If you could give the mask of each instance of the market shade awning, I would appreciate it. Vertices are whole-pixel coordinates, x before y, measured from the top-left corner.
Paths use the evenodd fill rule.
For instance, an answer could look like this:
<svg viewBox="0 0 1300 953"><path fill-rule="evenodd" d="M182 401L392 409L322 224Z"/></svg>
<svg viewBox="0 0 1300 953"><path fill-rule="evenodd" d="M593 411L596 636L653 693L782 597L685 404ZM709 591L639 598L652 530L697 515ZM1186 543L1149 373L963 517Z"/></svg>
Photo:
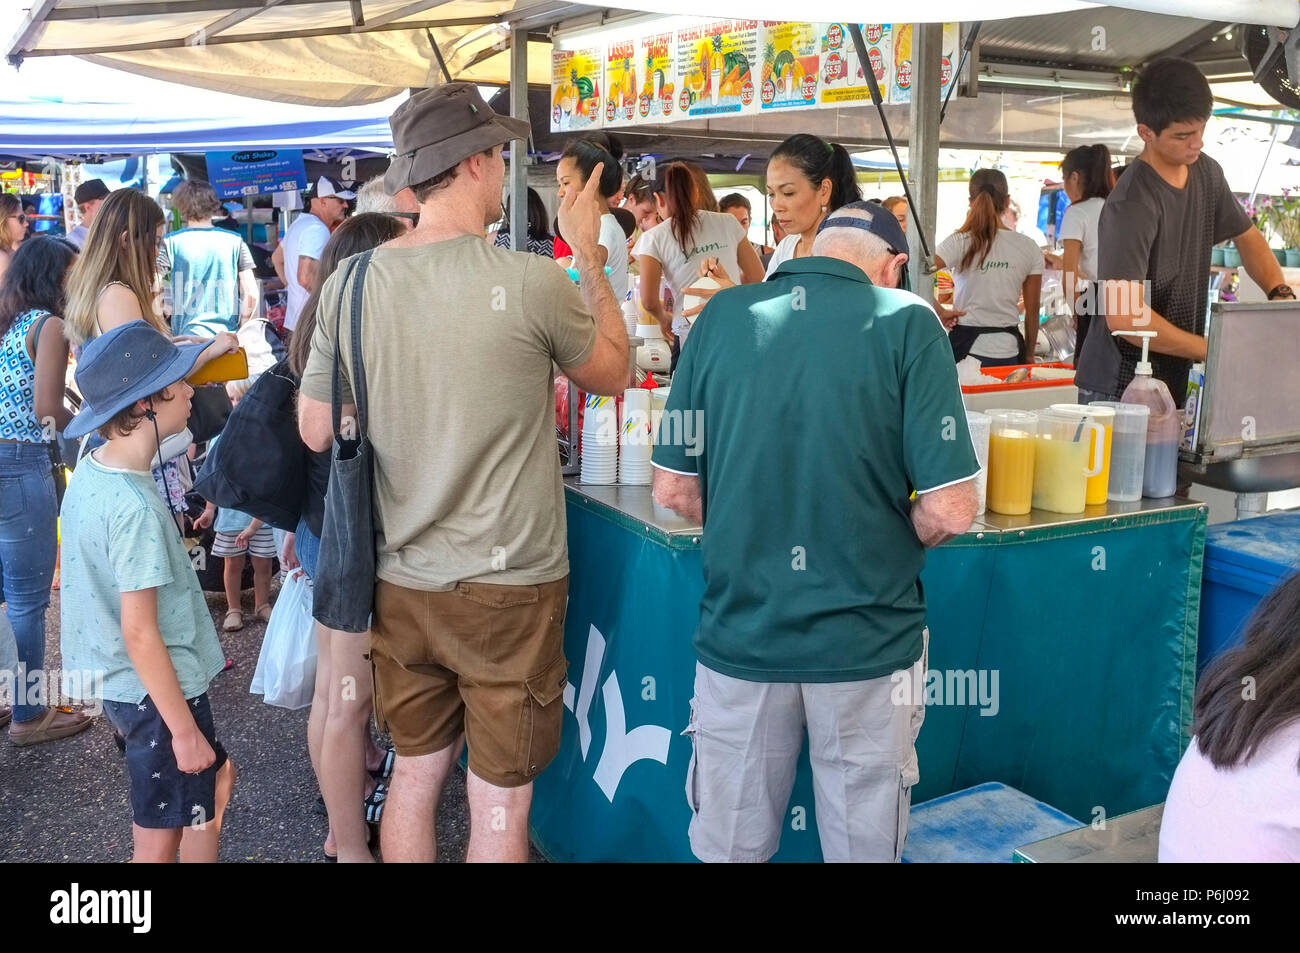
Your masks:
<svg viewBox="0 0 1300 953"><path fill-rule="evenodd" d="M510 31L519 27L529 32L528 71L530 84L547 85L550 79L549 30L557 24L591 26L645 12L673 12L693 15L822 19L851 19L871 14L857 0L808 0L793 10L786 0L628 0L590 5L551 0L115 0L27 0L33 5L7 48L12 63L33 56L78 55L106 65L173 82L254 97L312 105L344 105L377 102L414 87L438 85L449 72L454 78L489 84L507 83ZM1300 19L1300 0L1114 0L1106 5L1073 0L1003 0L976 6L966 0L913 0L905 10L909 22L962 21L978 16L989 20L984 35L993 36L1000 25L1014 26L1016 16L1050 22L1050 14L1099 17L1132 11L1170 14L1190 25L1188 31L1205 28L1202 20L1293 25ZM1085 31L1071 48L1087 51L1091 38ZM1129 46L1143 30L1129 28L1124 38ZM1153 44L1148 53L1165 51Z"/></svg>

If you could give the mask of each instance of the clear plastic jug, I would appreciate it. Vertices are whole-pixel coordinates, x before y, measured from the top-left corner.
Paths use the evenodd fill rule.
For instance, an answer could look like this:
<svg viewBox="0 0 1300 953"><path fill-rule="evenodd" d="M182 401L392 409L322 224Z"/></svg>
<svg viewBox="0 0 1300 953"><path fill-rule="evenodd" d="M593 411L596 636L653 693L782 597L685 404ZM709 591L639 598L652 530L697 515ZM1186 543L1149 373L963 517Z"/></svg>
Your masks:
<svg viewBox="0 0 1300 953"><path fill-rule="evenodd" d="M1014 410L997 409L986 411L991 421L988 458L987 509L1005 515L1023 515L1029 513L1032 505L1035 450L1038 417L1036 413Z"/></svg>
<svg viewBox="0 0 1300 953"><path fill-rule="evenodd" d="M1097 433L1103 426L1082 414L1048 410L1038 412L1038 427L1035 443L1034 479L1032 500L1034 508L1058 513L1073 514L1084 513L1089 479L1101 473L1104 439L1098 440Z"/></svg>
<svg viewBox="0 0 1300 953"><path fill-rule="evenodd" d="M1086 500L1087 505L1099 505L1107 502L1112 449L1112 433L1115 415L1113 410L1099 404L1055 404L1049 409L1074 414L1081 414L1101 425L1101 430L1092 430L1091 441L1101 444L1102 468L1098 473L1089 477ZM1090 455L1095 451L1090 447Z"/></svg>
<svg viewBox="0 0 1300 953"><path fill-rule="evenodd" d="M1150 407L1140 404L1117 402L1095 402L1092 406L1107 407L1115 412L1111 446L1111 458L1108 499L1117 502L1134 502L1142 498Z"/></svg>

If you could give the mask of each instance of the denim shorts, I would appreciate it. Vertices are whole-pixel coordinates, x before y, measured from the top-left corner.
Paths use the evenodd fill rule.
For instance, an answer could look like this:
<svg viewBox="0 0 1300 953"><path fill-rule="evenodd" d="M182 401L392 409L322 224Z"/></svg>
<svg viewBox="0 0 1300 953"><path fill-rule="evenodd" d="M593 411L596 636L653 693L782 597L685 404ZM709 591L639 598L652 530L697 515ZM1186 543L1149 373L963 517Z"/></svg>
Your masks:
<svg viewBox="0 0 1300 953"><path fill-rule="evenodd" d="M194 720L216 756L212 765L198 774L184 774L178 768L172 746L172 735L149 695L138 704L104 700L104 709L111 723L125 738L131 802L134 822L142 828L175 829L204 823L215 817L215 774L227 761L227 754L217 738L208 695L204 693L188 700Z"/></svg>
<svg viewBox="0 0 1300 953"><path fill-rule="evenodd" d="M314 580L316 573L320 548L320 540L311 531L304 518L297 526L295 536L295 553L308 578Z"/></svg>

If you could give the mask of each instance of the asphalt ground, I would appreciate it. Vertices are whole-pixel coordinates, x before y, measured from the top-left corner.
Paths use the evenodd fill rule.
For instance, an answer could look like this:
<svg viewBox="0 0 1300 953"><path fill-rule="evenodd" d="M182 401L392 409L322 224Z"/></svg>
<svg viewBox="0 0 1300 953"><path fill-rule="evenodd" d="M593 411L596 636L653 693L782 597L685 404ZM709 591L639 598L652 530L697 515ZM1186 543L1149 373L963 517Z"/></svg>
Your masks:
<svg viewBox="0 0 1300 953"><path fill-rule="evenodd" d="M326 818L312 810L319 793L307 752L306 735L309 710L291 711L270 706L248 691L267 625L252 616L252 591L244 592L245 629L230 635L219 630L226 604L223 595L206 594L222 644L235 666L214 679L209 690L218 736L239 771L221 838L221 862L325 862L321 848L329 831ZM131 858L132 844L127 775L107 718L101 714L92 728L72 737L29 747L15 747L0 728L0 862L125 862ZM438 862L463 862L470 829L463 770L457 767L447 785L437 818ZM46 669L59 666L59 591L54 591L46 619ZM543 860L534 849L533 861Z"/></svg>

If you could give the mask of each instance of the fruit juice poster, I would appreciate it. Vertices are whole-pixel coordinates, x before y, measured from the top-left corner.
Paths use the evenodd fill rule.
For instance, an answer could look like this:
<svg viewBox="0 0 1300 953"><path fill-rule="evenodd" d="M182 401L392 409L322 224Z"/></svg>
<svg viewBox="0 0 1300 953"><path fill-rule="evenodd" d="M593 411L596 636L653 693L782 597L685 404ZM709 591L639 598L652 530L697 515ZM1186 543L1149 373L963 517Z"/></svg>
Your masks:
<svg viewBox="0 0 1300 953"><path fill-rule="evenodd" d="M640 85L637 78L645 73L638 52L636 39L632 37L610 39L606 46L604 118L606 126L624 126L636 122Z"/></svg>
<svg viewBox="0 0 1300 953"><path fill-rule="evenodd" d="M552 132L576 131L601 127L603 118L601 89L605 51L599 47L568 50L553 49L551 90L552 106L550 127Z"/></svg>
<svg viewBox="0 0 1300 953"><path fill-rule="evenodd" d="M822 25L820 41L821 67L821 84L820 101L824 106L870 101L870 86L851 36L847 23L827 23ZM894 28L889 24L861 24L863 38L871 68L876 78L884 101L888 102L891 82Z"/></svg>
<svg viewBox="0 0 1300 953"><path fill-rule="evenodd" d="M820 28L817 24L763 21L760 37L762 64L760 73L759 94L761 110L817 105L820 68L819 40Z"/></svg>
<svg viewBox="0 0 1300 953"><path fill-rule="evenodd" d="M678 106L683 119L755 111L757 107L757 64L759 22L755 20L716 20L677 30L676 79L678 86Z"/></svg>
<svg viewBox="0 0 1300 953"><path fill-rule="evenodd" d="M675 37L671 31L659 34L640 37L638 43L641 87L637 108L638 120L644 122L666 121L672 119L676 110L675 98L676 82L674 67Z"/></svg>
<svg viewBox="0 0 1300 953"><path fill-rule="evenodd" d="M909 103L914 82L912 53L913 43L913 29L911 25L900 24L895 26L893 57L893 75L886 101L896 104ZM942 99L954 79L959 40L959 23L947 23L943 25L938 96Z"/></svg>

